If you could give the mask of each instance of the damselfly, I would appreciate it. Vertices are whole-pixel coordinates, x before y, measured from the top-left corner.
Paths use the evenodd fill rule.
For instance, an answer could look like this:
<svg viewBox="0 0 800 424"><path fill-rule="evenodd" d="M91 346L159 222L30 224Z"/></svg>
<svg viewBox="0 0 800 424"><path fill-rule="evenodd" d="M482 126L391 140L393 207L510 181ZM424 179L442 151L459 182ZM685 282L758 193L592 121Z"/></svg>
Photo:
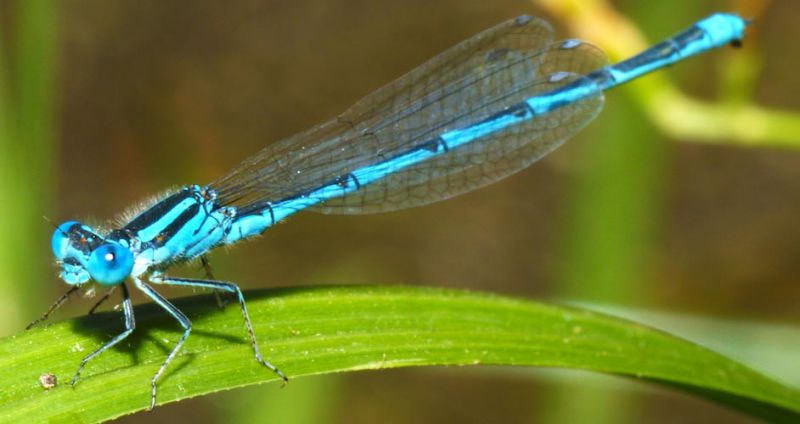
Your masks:
<svg viewBox="0 0 800 424"><path fill-rule="evenodd" d="M546 155L591 121L602 108L604 91L646 73L717 47L741 42L747 22L732 14L714 14L638 55L612 66L604 66L605 56L597 48L578 40L553 41L551 26L544 20L521 15L464 41L360 101L336 118L278 143L270 145L209 185L189 185L156 201L119 228L103 232L71 220L58 226L50 241L63 281L72 286L36 323L44 319L80 286L91 281L106 287L120 287L126 329L83 359L70 383L74 385L87 362L125 338L134 330L134 315L127 284L132 284L173 316L185 330L151 380L150 410L155 406L157 381L191 332L190 319L152 288L161 284L208 288L236 295L256 360L286 382L286 376L262 357L248 315L243 295L237 284L211 279L200 280L168 276L163 272L175 263L201 258L212 249L259 235L277 222L302 209L335 214L355 214L396 210L443 200L504 178Z"/></svg>

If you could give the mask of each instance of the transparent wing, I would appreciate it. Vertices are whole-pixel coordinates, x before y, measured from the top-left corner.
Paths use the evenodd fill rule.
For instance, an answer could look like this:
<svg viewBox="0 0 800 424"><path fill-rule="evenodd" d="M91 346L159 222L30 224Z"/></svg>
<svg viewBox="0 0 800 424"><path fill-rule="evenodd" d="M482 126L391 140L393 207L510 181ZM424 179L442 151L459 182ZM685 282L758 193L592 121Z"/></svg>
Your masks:
<svg viewBox="0 0 800 424"><path fill-rule="evenodd" d="M566 50L552 40L552 30L546 21L533 18L517 18L481 33L448 50L395 81L361 100L335 119L265 148L229 173L209 185L217 191L221 204L243 207L268 201L275 202L316 188L364 166L375 164L427 141L446 131L475 123L525 99L559 87L605 64L603 52L585 43ZM585 99L529 121L482 138L437 157L402 170L363 187L359 190L314 206L312 210L327 213L352 214L396 210L438 201L485 185L518 171L548 153L590 121L602 108L602 92L594 97Z"/></svg>

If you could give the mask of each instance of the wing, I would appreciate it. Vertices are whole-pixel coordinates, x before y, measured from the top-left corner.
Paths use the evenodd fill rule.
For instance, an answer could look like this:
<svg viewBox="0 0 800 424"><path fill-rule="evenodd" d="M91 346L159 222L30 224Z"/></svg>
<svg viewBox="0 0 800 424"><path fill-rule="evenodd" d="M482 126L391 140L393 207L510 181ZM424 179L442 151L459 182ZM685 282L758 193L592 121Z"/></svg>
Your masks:
<svg viewBox="0 0 800 424"><path fill-rule="evenodd" d="M276 202L314 189L362 167L379 163L449 130L468 126L523 100L557 88L605 64L605 55L587 43L564 50L561 42L552 42L552 29L545 20L520 17L483 32L455 46L358 102L337 118L265 148L210 185L217 191L220 204L242 207L267 202ZM602 92L593 97L569 105L521 124L487 136L442 155L406 168L345 195L314 206L310 209L326 213L350 214L389 211L430 203L460 194L501 179L526 167L552 150L588 123L602 108Z"/></svg>

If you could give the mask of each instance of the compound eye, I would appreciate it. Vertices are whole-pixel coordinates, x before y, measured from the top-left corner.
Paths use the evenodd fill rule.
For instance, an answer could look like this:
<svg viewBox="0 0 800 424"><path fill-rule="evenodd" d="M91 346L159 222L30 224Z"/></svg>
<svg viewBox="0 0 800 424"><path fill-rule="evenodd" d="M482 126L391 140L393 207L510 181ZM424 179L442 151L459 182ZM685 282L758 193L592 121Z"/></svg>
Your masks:
<svg viewBox="0 0 800 424"><path fill-rule="evenodd" d="M100 284L109 286L118 284L124 281L131 273L134 263L133 255L128 249L119 245L108 243L98 247L91 253L88 264L88 270L93 280Z"/></svg>
<svg viewBox="0 0 800 424"><path fill-rule="evenodd" d="M57 260L61 260L66 256L70 247L70 230L76 225L81 225L75 221L67 221L56 228L51 238L51 248Z"/></svg>

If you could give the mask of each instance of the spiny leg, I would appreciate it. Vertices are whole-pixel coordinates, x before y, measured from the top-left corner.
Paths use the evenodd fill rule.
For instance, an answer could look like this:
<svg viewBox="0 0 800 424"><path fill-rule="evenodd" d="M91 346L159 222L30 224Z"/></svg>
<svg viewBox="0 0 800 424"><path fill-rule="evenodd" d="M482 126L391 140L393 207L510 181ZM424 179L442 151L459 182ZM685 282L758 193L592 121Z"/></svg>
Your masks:
<svg viewBox="0 0 800 424"><path fill-rule="evenodd" d="M151 287L142 281L135 279L137 287L159 305L172 315L181 325L184 329L184 333L175 345L151 380L151 401L148 410L151 411L154 409L156 400L156 383L168 365L176 355L189 335L192 327L190 320L178 309L165 298L158 293Z"/></svg>
<svg viewBox="0 0 800 424"><path fill-rule="evenodd" d="M132 333L135 327L135 321L131 302L128 290L124 283L121 284L122 290L121 294L126 328L124 331L113 338L104 345L88 355L82 360L74 376L70 381L70 385L74 385L77 381L82 370L88 362L93 358L122 340Z"/></svg>
<svg viewBox="0 0 800 424"><path fill-rule="evenodd" d="M109 290L107 290L99 300L94 304L90 310L89 309L88 315L91 315L111 296L116 289L117 286L112 286Z"/></svg>
<svg viewBox="0 0 800 424"><path fill-rule="evenodd" d="M205 275L205 279L210 280L216 280L213 274L213 270L208 259L206 255L201 255L200 258L202 266L204 270ZM223 298L219 290L214 290L213 292L218 306L221 310L227 305L229 301Z"/></svg>
<svg viewBox="0 0 800 424"><path fill-rule="evenodd" d="M157 284L164 284L180 286L184 286L209 288L234 293L237 297L254 353L257 361L272 371L286 383L288 379L279 369L267 361L263 359L259 349L252 325L246 307L244 297L240 288L234 283L213 280L202 280L170 277L163 275L152 275L150 281Z"/></svg>
<svg viewBox="0 0 800 424"><path fill-rule="evenodd" d="M60 296L47 310L42 316L30 323L26 326L26 330L30 329L37 324L47 319L50 315L53 312L57 309L67 300L69 296L80 288L80 286L77 285L70 287L70 289Z"/></svg>

